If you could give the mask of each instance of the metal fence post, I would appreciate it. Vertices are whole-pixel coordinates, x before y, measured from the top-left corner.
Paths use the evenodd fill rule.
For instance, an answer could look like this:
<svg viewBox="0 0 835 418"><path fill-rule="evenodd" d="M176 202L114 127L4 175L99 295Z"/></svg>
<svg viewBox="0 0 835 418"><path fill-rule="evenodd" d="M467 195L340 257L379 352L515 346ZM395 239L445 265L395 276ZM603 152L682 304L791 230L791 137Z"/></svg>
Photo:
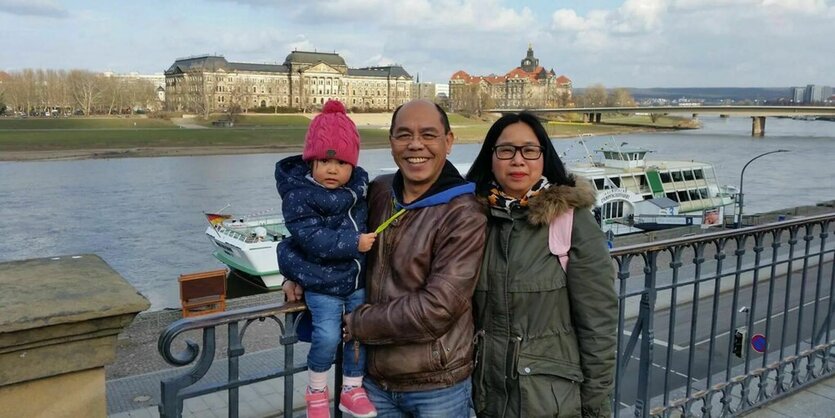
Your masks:
<svg viewBox="0 0 835 418"><path fill-rule="evenodd" d="M641 297L639 312L639 320L642 324L640 332L641 336L640 364L637 397L635 404L635 416L644 418L649 416L650 405L649 388L653 354L653 343L654 337L653 320L656 294L657 251L649 251L644 255L645 261L644 271L645 275L644 293Z"/></svg>

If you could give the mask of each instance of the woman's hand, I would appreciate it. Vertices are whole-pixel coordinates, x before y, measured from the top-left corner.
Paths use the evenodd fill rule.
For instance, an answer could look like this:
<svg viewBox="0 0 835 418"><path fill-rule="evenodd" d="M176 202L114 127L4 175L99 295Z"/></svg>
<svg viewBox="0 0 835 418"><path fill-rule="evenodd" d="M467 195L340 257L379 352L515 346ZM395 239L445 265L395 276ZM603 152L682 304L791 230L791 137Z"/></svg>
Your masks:
<svg viewBox="0 0 835 418"><path fill-rule="evenodd" d="M285 300L288 302L300 302L303 298L303 288L298 284L289 280L287 280L283 283L282 288L285 294Z"/></svg>
<svg viewBox="0 0 835 418"><path fill-rule="evenodd" d="M351 318L349 314L344 314L343 317L343 321L342 336L343 342L347 342L352 340L353 338L349 330L350 328L350 324Z"/></svg>

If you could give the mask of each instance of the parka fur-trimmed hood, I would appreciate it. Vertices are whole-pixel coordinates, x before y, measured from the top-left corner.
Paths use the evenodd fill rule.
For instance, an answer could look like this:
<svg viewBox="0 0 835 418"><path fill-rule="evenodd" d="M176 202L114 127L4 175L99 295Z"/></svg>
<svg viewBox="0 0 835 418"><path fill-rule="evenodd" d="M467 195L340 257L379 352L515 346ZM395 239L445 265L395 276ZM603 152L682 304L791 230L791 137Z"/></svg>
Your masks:
<svg viewBox="0 0 835 418"><path fill-rule="evenodd" d="M534 225L547 225L556 217L570 208L579 209L589 209L596 203L596 192L590 181L583 177L575 176L575 186L573 187L566 185L556 185L544 190L529 200L529 204L528 221Z"/></svg>

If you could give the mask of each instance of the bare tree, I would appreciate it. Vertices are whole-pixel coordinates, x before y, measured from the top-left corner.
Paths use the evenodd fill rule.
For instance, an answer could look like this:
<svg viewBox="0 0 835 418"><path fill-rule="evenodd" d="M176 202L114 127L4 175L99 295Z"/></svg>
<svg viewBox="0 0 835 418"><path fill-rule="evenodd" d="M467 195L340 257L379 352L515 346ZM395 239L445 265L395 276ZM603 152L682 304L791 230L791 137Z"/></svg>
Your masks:
<svg viewBox="0 0 835 418"><path fill-rule="evenodd" d="M67 77L70 88L70 93L75 103L76 107L82 110L85 115L90 115L94 107L98 105L102 96L101 77L91 72L83 70L71 70Z"/></svg>
<svg viewBox="0 0 835 418"><path fill-rule="evenodd" d="M239 118L240 113L249 108L252 107L253 101L257 94L257 87L253 81L249 78L239 76L231 89L229 96L229 104L226 109L227 117L232 123L237 123Z"/></svg>
<svg viewBox="0 0 835 418"><path fill-rule="evenodd" d="M496 102L490 94L489 88L479 83L474 83L456 86L452 98L454 110L463 114L480 116L484 110L495 107Z"/></svg>
<svg viewBox="0 0 835 418"><path fill-rule="evenodd" d="M196 113L207 119L212 109L210 98L210 93L207 81L204 75L204 70L195 68L188 71L184 74L182 79L183 85L181 91L182 96L184 99L184 105L185 109Z"/></svg>
<svg viewBox="0 0 835 418"><path fill-rule="evenodd" d="M608 99L607 106L620 107L624 107L635 106L635 102L633 98L629 92L627 88L617 88L609 95Z"/></svg>
<svg viewBox="0 0 835 418"><path fill-rule="evenodd" d="M45 72L44 86L46 106L52 110L57 110L61 113L64 113L70 105L70 103L66 80L67 75L64 71L48 69Z"/></svg>
<svg viewBox="0 0 835 418"><path fill-rule="evenodd" d="M595 84L585 90L584 97L585 102L584 105L586 107L595 107L602 106L606 105L607 101L607 93L605 87L601 84Z"/></svg>

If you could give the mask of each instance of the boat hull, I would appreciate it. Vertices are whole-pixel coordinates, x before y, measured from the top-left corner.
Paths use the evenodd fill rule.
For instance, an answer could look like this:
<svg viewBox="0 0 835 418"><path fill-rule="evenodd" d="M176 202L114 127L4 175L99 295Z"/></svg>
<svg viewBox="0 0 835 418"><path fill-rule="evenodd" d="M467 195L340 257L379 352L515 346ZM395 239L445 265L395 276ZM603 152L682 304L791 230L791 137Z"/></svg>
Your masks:
<svg viewBox="0 0 835 418"><path fill-rule="evenodd" d="M231 271L243 273L235 276L245 278L257 285L270 290L276 290L280 289L284 279L280 272L277 257L277 247L280 240L277 235L265 240L252 237L246 228L231 229L220 225L211 225L206 230L206 235L215 248L213 256L221 262L229 267Z"/></svg>

